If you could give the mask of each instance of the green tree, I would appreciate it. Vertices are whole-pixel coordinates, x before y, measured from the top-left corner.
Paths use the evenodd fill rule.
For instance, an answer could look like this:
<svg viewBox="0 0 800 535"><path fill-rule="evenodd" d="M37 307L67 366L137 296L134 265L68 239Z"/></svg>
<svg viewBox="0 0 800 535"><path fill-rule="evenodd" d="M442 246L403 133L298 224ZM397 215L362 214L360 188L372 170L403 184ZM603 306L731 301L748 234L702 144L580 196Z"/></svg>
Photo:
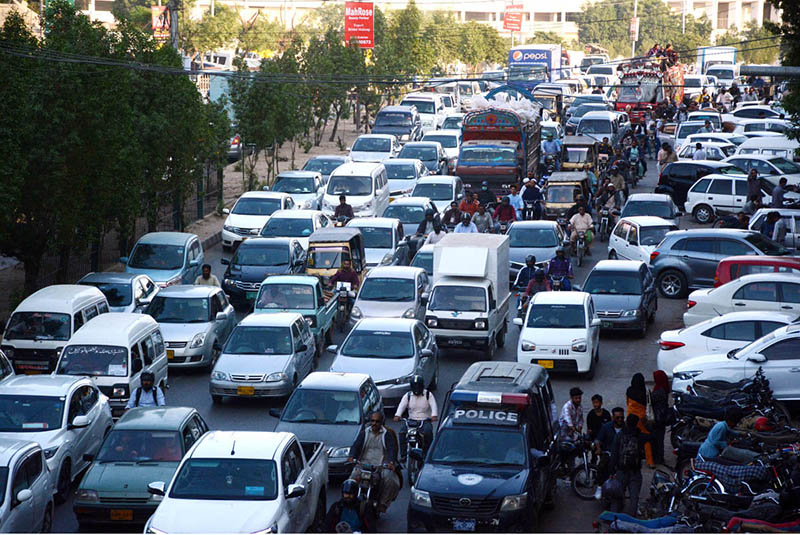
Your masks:
<svg viewBox="0 0 800 535"><path fill-rule="evenodd" d="M794 0L773 0L772 4L776 8L782 10L780 25L769 25L771 30L782 36L780 43L780 58L782 66L800 66L800 10ZM782 106L790 116L793 126L789 136L794 139L800 138L800 84L795 80L791 80L790 91L782 98ZM773 43L775 41L766 41L763 46Z"/></svg>
<svg viewBox="0 0 800 535"><path fill-rule="evenodd" d="M242 26L238 14L233 10L223 5L217 5L214 16L211 15L210 10L205 12L199 20L192 19L190 15L191 4L183 3L180 15L180 23L179 42L180 46L189 56L193 58L206 52L234 45L236 38L240 35Z"/></svg>
<svg viewBox="0 0 800 535"><path fill-rule="evenodd" d="M558 32L550 31L536 31L532 37L526 40L526 44L557 44L566 45L565 41Z"/></svg>

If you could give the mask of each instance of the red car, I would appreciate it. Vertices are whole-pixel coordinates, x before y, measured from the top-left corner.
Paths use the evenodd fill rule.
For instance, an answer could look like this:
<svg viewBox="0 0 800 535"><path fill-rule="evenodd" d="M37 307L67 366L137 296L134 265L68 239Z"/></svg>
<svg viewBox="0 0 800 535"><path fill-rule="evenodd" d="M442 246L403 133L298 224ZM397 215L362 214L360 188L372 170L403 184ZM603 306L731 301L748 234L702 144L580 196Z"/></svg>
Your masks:
<svg viewBox="0 0 800 535"><path fill-rule="evenodd" d="M772 272L790 272L800 275L800 257L740 255L727 257L721 260L716 269L714 287L718 287L726 283L748 274Z"/></svg>

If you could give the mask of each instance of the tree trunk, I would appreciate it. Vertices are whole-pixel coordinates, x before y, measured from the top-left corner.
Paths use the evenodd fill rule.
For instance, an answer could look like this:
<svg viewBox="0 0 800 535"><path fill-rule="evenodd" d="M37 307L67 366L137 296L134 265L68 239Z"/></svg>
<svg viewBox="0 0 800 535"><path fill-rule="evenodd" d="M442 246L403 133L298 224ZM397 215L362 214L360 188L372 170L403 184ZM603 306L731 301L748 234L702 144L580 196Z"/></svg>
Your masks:
<svg viewBox="0 0 800 535"><path fill-rule="evenodd" d="M69 262L71 253L71 249L70 245L66 244L59 247L59 260L56 275L56 282L60 284L67 282L68 278Z"/></svg>
<svg viewBox="0 0 800 535"><path fill-rule="evenodd" d="M342 112L342 106L336 106L336 112L335 121L333 127L329 140L330 142L334 142L338 128L339 122Z"/></svg>
<svg viewBox="0 0 800 535"><path fill-rule="evenodd" d="M295 167L295 158L296 154L297 140L296 136L293 136L292 139L291 161L291 168L294 169Z"/></svg>
<svg viewBox="0 0 800 535"><path fill-rule="evenodd" d="M360 98L358 94L356 96L355 104L354 121L356 132L357 133L359 132L360 124Z"/></svg>

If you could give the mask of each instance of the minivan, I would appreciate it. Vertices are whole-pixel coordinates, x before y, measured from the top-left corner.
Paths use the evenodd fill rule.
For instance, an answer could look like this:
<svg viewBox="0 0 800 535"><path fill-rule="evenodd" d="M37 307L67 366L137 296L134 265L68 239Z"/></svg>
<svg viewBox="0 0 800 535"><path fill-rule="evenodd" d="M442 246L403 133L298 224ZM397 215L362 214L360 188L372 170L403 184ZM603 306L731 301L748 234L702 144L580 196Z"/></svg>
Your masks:
<svg viewBox="0 0 800 535"><path fill-rule="evenodd" d="M123 414L132 392L141 385L141 373L146 370L151 371L155 377L154 384L165 390L168 378L168 359L164 340L159 326L155 319L148 314L116 313L101 315L88 322L83 329L72 337L61 352L56 369L58 375L85 375L93 378L98 388L109 398L112 414L116 418Z"/></svg>
<svg viewBox="0 0 800 535"><path fill-rule="evenodd" d="M446 109L441 94L432 92L427 92L423 93L411 93L405 96L399 105L404 106L415 106L420 115L423 133L431 130L440 128L446 114Z"/></svg>
<svg viewBox="0 0 800 535"><path fill-rule="evenodd" d="M618 120L612 112L604 111L590 111L583 115L578 123L576 131L576 135L584 135L592 138L601 143L604 137L608 138L612 145L616 144L620 134L620 130Z"/></svg>
<svg viewBox="0 0 800 535"><path fill-rule="evenodd" d="M382 163L358 162L349 162L337 168L331 175L323 200L322 212L332 218L337 205L340 205L339 196L344 195L348 204L353 208L354 215L360 217L375 217L383 212L389 203L389 191L387 175L385 168Z"/></svg>
<svg viewBox="0 0 800 535"><path fill-rule="evenodd" d="M7 323L0 347L12 363L17 373L49 373L54 369L61 350L73 334L94 317L109 312L108 302L104 294L96 287L79 285L54 285L39 290L22 301L14 311Z"/></svg>

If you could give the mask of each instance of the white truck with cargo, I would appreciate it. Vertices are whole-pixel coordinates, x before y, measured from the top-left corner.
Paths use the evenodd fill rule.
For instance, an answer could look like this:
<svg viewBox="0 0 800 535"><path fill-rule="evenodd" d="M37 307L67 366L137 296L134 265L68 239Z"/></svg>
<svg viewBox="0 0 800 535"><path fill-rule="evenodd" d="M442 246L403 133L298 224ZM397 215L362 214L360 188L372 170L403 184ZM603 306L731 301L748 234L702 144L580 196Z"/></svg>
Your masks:
<svg viewBox="0 0 800 535"><path fill-rule="evenodd" d="M509 315L509 238L505 235L472 234L448 234L434 246L433 286L428 297L425 323L434 334L438 347L484 350L489 358L493 357L497 348L504 347Z"/></svg>

